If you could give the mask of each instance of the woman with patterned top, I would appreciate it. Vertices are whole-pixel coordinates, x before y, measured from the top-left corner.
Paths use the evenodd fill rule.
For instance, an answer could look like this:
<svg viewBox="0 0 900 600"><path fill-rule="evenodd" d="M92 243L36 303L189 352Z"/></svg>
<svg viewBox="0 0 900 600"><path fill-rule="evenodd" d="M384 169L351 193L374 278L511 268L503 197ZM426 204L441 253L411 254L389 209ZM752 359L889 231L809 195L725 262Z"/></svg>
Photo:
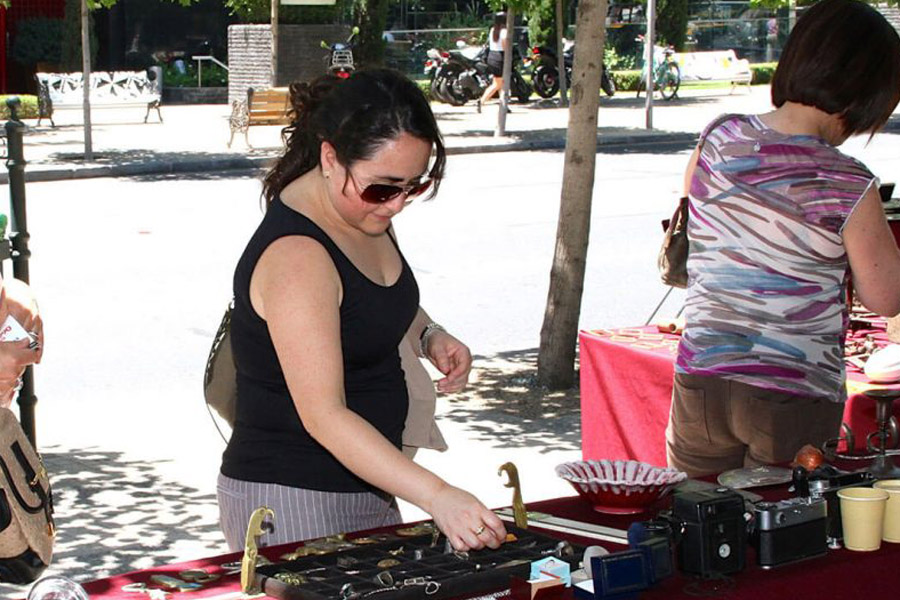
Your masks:
<svg viewBox="0 0 900 600"><path fill-rule="evenodd" d="M873 134L883 126L900 100L900 37L878 12L859 0L822 0L803 14L787 42L772 83L774 111L760 115L724 115L709 125L689 162L684 182L690 199L688 281L685 309L686 325L678 352L671 413L666 435L668 463L694 476L745 466L788 461L806 443L818 445L838 433L846 397L843 343L848 321L845 297L850 273L859 299L871 310L887 316L900 312L900 254L881 208L878 179L861 163L835 149L853 134Z"/></svg>

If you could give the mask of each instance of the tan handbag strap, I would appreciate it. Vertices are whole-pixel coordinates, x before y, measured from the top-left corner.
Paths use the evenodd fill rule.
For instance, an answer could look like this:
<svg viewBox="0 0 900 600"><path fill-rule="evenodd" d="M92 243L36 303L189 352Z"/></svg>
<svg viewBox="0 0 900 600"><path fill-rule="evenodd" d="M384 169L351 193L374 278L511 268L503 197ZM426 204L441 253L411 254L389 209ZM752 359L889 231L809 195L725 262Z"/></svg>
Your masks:
<svg viewBox="0 0 900 600"><path fill-rule="evenodd" d="M7 484L8 489L12 492L13 498L21 509L31 514L36 514L45 510L49 500L46 492L41 485L44 478L41 473L43 467L39 465L37 472L27 459L19 441L17 440L11 444L10 448L15 458L25 475L27 485L38 499L38 504L29 504L27 499L22 494L17 483L13 477L9 466L4 458L0 455L0 466Z"/></svg>

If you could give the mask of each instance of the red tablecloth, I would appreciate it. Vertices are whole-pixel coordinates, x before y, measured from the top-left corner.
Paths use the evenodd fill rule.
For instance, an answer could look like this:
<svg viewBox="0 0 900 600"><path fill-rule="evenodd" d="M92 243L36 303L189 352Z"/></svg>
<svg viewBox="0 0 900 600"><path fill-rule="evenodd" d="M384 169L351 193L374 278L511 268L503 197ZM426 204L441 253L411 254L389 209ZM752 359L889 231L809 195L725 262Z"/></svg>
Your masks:
<svg viewBox="0 0 900 600"><path fill-rule="evenodd" d="M714 597L738 600L774 600L800 598L864 598L891 597L891 590L900 585L900 544L883 543L881 550L871 552L831 551L823 557L767 571L757 567L752 549L748 550L748 564L746 570L731 577L730 586ZM192 568L202 568L221 574L221 563L240 560L240 554L230 554L183 563L163 566L93 581L83 585L93 600L146 600L147 596L137 592L122 592L122 586L131 583L150 583L150 577L156 573L177 577L179 572ZM603 515L592 510L588 504L576 496L527 504L527 509L551 514L570 519L624 529L635 519L647 519L648 515L624 516ZM171 600L211 599L224 600L239 600L239 575L230 575L205 586L201 591L172 593ZM690 586L698 584L698 580L676 574L641 595L642 599L696 598L697 592L691 593ZM261 550L263 554L275 560L282 554L297 547L295 543ZM623 546L580 538L571 538L580 544L597 544L605 546L611 551L623 550ZM759 491L768 499L785 497L783 488L768 488ZM546 532L557 537L565 537L560 533Z"/></svg>
<svg viewBox="0 0 900 600"><path fill-rule="evenodd" d="M654 326L607 330L581 331L580 336L580 384L582 419L582 449L584 459L635 459L657 465L666 465L664 434L670 408L675 358L679 335L659 333ZM857 367L848 364L848 397L843 420L855 434L857 449L864 449L866 435L875 430L875 401L864 395L864 391L878 386L869 382ZM883 329L855 332L856 337L870 335L878 339L886 339ZM900 420L900 403L894 403L894 415Z"/></svg>

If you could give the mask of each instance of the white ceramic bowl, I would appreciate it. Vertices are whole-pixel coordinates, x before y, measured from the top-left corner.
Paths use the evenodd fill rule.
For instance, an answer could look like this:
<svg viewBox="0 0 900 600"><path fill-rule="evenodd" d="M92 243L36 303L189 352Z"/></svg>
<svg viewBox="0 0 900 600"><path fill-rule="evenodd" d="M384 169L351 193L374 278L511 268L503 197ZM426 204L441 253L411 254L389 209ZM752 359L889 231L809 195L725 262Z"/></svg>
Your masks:
<svg viewBox="0 0 900 600"><path fill-rule="evenodd" d="M614 514L629 514L641 512L667 493L677 484L687 478L686 474L676 469L655 466L634 460L604 460L573 461L561 464L555 468L557 475L570 483L583 498L590 502L595 511Z"/></svg>

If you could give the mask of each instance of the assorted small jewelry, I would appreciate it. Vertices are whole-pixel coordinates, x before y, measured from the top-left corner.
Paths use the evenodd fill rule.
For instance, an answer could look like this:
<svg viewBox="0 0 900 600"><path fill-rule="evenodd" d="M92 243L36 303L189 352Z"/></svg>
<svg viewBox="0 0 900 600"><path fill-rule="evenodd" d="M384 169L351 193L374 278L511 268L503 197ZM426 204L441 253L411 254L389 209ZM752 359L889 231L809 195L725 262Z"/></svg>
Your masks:
<svg viewBox="0 0 900 600"><path fill-rule="evenodd" d="M440 582L435 581L426 576L407 578L396 584L389 572L383 572L378 574L380 576L386 573L390 577L386 577L385 581L391 581L390 585L382 583L382 587L364 593L359 596L360 600L378 594L422 585L425 595L432 595L438 592L441 586ZM342 593L342 600L352 600L349 597L345 598Z"/></svg>
<svg viewBox="0 0 900 600"><path fill-rule="evenodd" d="M274 578L289 585L298 586L307 583L307 579L302 575L298 573L285 571L274 574Z"/></svg>

